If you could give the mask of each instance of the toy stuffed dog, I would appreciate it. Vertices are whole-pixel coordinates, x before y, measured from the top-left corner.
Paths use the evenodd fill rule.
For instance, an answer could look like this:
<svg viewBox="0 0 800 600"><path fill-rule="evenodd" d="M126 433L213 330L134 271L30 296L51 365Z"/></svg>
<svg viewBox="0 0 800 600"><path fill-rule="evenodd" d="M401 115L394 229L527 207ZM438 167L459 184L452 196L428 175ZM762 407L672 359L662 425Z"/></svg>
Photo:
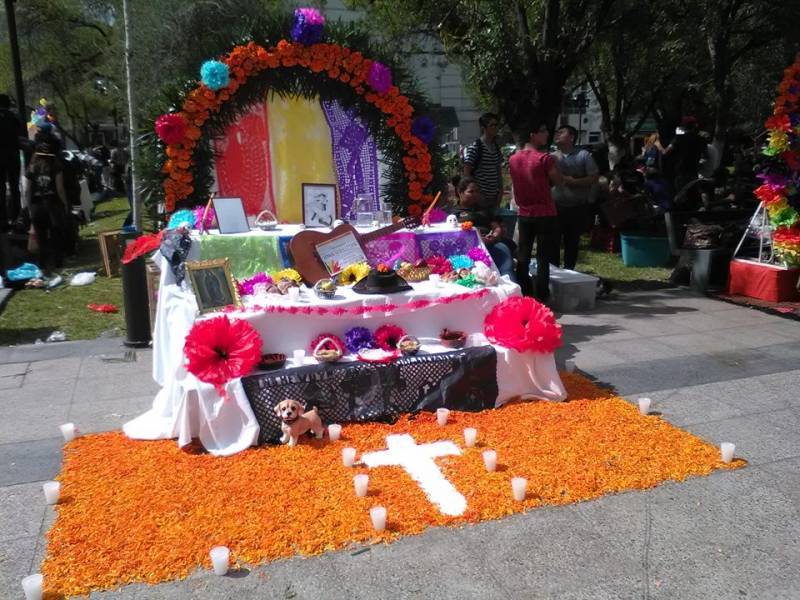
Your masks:
<svg viewBox="0 0 800 600"><path fill-rule="evenodd" d="M287 443L291 447L295 446L300 436L310 430L320 440L323 436L323 426L315 407L304 413L305 407L301 402L291 399L285 399L275 406L275 412L281 419L281 428L283 435L280 440L281 443Z"/></svg>

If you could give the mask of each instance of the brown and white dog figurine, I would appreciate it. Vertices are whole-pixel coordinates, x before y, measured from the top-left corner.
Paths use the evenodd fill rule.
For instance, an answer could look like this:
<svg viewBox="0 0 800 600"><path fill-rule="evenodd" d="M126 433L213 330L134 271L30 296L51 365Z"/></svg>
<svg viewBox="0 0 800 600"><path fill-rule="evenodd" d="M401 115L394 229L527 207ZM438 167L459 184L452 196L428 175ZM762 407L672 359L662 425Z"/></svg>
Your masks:
<svg viewBox="0 0 800 600"><path fill-rule="evenodd" d="M301 402L291 399L286 399L277 404L274 410L281 420L281 428L283 435L280 440L281 443L287 443L291 447L295 446L300 436L310 430L313 432L317 439L323 438L323 426L315 407L304 413L305 407Z"/></svg>

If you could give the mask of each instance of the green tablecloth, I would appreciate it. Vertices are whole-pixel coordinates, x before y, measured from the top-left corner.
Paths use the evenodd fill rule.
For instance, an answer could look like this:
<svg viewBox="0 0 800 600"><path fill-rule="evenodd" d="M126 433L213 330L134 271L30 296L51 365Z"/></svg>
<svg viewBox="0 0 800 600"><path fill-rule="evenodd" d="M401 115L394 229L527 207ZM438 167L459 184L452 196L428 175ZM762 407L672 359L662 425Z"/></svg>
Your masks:
<svg viewBox="0 0 800 600"><path fill-rule="evenodd" d="M200 260L205 260L229 257L233 276L239 279L247 278L258 272L264 271L269 272L279 270L284 267L279 247L279 237L272 236L231 235L227 236L217 235L208 235L200 237Z"/></svg>

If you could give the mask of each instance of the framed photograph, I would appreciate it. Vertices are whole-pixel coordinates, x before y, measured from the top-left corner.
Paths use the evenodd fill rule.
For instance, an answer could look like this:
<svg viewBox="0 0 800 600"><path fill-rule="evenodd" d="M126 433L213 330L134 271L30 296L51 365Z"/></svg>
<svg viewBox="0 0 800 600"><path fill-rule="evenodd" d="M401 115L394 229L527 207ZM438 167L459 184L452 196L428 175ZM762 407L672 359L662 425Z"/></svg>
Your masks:
<svg viewBox="0 0 800 600"><path fill-rule="evenodd" d="M212 312L230 305L241 306L238 290L233 279L228 258L199 261L188 261L186 265L187 271L197 302L200 313Z"/></svg>
<svg viewBox="0 0 800 600"><path fill-rule="evenodd" d="M250 231L242 200L241 198L214 198L213 202L220 233L225 234L245 233Z"/></svg>
<svg viewBox="0 0 800 600"><path fill-rule="evenodd" d="M322 184L302 183L302 192L303 222L306 227L324 227L328 228L333 227L333 224L337 217L337 189L335 184Z"/></svg>

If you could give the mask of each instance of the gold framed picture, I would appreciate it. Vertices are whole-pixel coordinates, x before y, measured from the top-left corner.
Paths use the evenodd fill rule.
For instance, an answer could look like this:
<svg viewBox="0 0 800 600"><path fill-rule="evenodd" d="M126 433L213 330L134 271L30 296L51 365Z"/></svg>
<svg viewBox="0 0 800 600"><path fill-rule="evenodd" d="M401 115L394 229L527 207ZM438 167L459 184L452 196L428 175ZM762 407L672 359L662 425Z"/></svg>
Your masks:
<svg viewBox="0 0 800 600"><path fill-rule="evenodd" d="M191 285L197 300L198 307L201 314L218 310L230 305L241 307L241 301L232 275L228 258L199 261L187 261L186 267Z"/></svg>

